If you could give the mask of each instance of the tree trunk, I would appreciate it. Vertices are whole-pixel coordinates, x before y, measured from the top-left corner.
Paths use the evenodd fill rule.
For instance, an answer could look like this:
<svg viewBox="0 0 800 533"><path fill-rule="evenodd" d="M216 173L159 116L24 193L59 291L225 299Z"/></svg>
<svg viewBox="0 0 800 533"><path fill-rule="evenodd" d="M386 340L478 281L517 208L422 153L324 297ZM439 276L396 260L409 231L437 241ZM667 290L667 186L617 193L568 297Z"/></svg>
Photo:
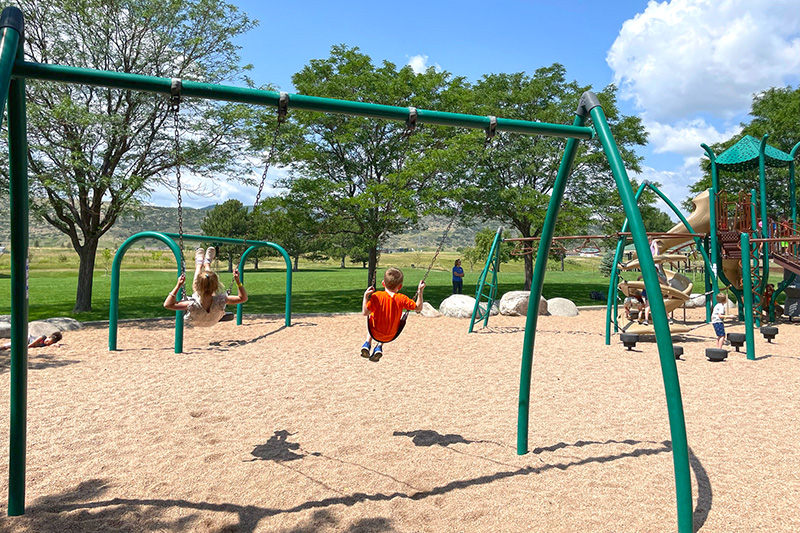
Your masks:
<svg viewBox="0 0 800 533"><path fill-rule="evenodd" d="M92 300L93 276L93 272L95 264L98 240L88 240L78 252L79 258L79 266L76 299L75 305L73 309L73 313L88 312L92 310L91 304Z"/></svg>
<svg viewBox="0 0 800 533"><path fill-rule="evenodd" d="M299 255L295 255L294 258L292 270L293 272L297 272L299 268Z"/></svg>
<svg viewBox="0 0 800 533"><path fill-rule="evenodd" d="M259 267L259 259L257 255L254 255L254 259L253 257L254 263L254 270L256 270L257 271Z"/></svg>
<svg viewBox="0 0 800 533"><path fill-rule="evenodd" d="M562 255L561 258L561 270L562 272L565 271L565 255Z"/></svg>
<svg viewBox="0 0 800 533"><path fill-rule="evenodd" d="M342 268L342 269L346 268L346 264L345 263L346 259L346 255L342 255L341 259L341 263L340 268Z"/></svg>
<svg viewBox="0 0 800 533"><path fill-rule="evenodd" d="M377 247L370 247L369 251L368 268L368 278L367 282L368 286L372 285L373 283L377 285L376 273L377 267Z"/></svg>
<svg viewBox="0 0 800 533"><path fill-rule="evenodd" d="M532 282L534 257L533 259L532 254L527 254L523 256L524 262L525 279L524 290L526 291L530 291Z"/></svg>
<svg viewBox="0 0 800 533"><path fill-rule="evenodd" d="M233 255L234 254L230 253L228 255L228 272L231 273L233 272Z"/></svg>

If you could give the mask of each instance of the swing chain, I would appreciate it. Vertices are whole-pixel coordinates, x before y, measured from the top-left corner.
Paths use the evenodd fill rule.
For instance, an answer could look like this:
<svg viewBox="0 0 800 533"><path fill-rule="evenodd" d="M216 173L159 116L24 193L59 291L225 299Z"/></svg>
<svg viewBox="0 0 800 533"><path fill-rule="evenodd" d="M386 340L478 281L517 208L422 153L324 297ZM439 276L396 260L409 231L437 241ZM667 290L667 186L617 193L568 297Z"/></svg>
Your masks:
<svg viewBox="0 0 800 533"><path fill-rule="evenodd" d="M179 241L181 268L181 275L185 274L185 261L184 254L182 200L180 138L179 116L180 106L182 99L181 95L182 83L180 79L172 77L171 84L170 111L173 113L175 138L174 139L174 147L176 166L177 213L178 211Z"/></svg>
<svg viewBox="0 0 800 533"><path fill-rule="evenodd" d="M277 120L270 147L265 163L265 165L254 203L251 211L251 215L254 213L260 203L267 176L271 163L274 158L282 125L285 121L288 113L289 99L289 94L285 92L281 92L279 98ZM247 244L252 226L252 216L248 216L246 220L246 226L245 233L242 245L244 252L247 248ZM232 280L231 287L234 285ZM232 290L229 287L228 292Z"/></svg>

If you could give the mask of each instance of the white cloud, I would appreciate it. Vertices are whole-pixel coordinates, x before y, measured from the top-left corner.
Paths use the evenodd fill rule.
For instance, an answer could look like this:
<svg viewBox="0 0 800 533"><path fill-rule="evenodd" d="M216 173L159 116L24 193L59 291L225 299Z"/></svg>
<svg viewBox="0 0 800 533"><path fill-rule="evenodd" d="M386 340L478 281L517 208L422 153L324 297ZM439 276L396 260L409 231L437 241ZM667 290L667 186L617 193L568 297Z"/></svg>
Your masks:
<svg viewBox="0 0 800 533"><path fill-rule="evenodd" d="M796 0L673 0L665 2L650 1L644 11L624 23L616 40L607 54L607 63L612 69L623 98L632 98L638 108L648 113L652 120L683 118L702 112L729 119L748 110L753 94L768 87L786 85L788 80L796 80L800 66L800 12Z"/></svg>
<svg viewBox="0 0 800 533"><path fill-rule="evenodd" d="M659 183L659 190L677 206L685 216L689 214L681 208L681 203L688 198L696 196L689 192L689 187L703 177L699 166L700 156L692 158L686 158L683 163L678 169L669 171L663 170L657 170L651 167L643 166L641 173L637 174L632 173L631 177L639 182L646 180ZM675 221L679 220L667 205L659 200L657 206Z"/></svg>
<svg viewBox="0 0 800 533"><path fill-rule="evenodd" d="M419 55L411 56L407 64L409 65L416 74L420 74L425 72L431 65L428 65L429 56L420 54ZM436 71L439 72L443 69L441 67L438 63L434 63L433 66Z"/></svg>
<svg viewBox="0 0 800 533"><path fill-rule="evenodd" d="M702 153L701 142L709 145L726 140L741 132L741 126L737 125L730 126L724 131L720 131L714 126L699 118L691 120L681 120L674 124L669 124L653 121L648 121L645 114L643 118L644 126L649 135L648 139L653 148L653 153L676 153L686 157L693 157Z"/></svg>

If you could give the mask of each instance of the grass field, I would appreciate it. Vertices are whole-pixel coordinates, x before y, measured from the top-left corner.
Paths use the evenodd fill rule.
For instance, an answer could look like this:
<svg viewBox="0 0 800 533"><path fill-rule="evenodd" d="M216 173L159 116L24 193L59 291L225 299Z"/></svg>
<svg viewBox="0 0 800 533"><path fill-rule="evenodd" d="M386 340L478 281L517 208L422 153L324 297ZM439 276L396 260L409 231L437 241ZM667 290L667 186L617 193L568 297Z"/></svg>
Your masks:
<svg viewBox="0 0 800 533"><path fill-rule="evenodd" d="M111 263L99 256L93 287L92 312L72 315L77 287L77 256L64 249L33 249L29 279L29 311L31 320L57 316L72 316L81 321L108 320L111 275L104 268ZM358 312L367 282L365 269L351 265L343 269L333 261L312 263L301 261L299 270L293 273L292 313ZM120 319L173 316L161 306L165 297L174 285L176 274L174 260L170 254L156 250L128 250L124 259L120 284ZM572 258L567 260L563 272L558 262L552 262L545 281L544 298L565 297L580 305L598 304L589 298L590 291L607 292L608 280L597 271L599 260L595 258ZM283 313L285 304L285 268L281 261L261 261L259 271L249 268L245 272L244 279L250 298L244 313ZM380 269L395 265L405 272L404 293L412 297L418 283L425 274L433 256L433 251L382 255ZM442 252L428 276L424 299L436 307L452 292L450 270L454 259L460 256L455 252ZM523 262L513 261L500 267L498 295L514 290L522 290L524 282ZM10 257L6 254L0 257L0 314L10 314ZM465 264L464 294L474 295L483 264L476 264L472 271ZM224 271L226 265L220 265L223 284L231 284L231 275ZM702 289L702 276L697 276L695 293Z"/></svg>

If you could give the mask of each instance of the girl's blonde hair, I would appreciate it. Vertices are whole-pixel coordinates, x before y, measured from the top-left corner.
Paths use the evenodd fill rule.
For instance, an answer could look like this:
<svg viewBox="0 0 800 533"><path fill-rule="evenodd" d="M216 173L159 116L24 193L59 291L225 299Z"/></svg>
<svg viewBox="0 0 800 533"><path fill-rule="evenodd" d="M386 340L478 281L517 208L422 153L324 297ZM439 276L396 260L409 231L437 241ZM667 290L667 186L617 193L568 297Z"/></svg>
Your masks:
<svg viewBox="0 0 800 533"><path fill-rule="evenodd" d="M193 286L193 290L203 296L211 296L216 294L220 288L220 283L217 274L213 272L202 272L194 281Z"/></svg>

